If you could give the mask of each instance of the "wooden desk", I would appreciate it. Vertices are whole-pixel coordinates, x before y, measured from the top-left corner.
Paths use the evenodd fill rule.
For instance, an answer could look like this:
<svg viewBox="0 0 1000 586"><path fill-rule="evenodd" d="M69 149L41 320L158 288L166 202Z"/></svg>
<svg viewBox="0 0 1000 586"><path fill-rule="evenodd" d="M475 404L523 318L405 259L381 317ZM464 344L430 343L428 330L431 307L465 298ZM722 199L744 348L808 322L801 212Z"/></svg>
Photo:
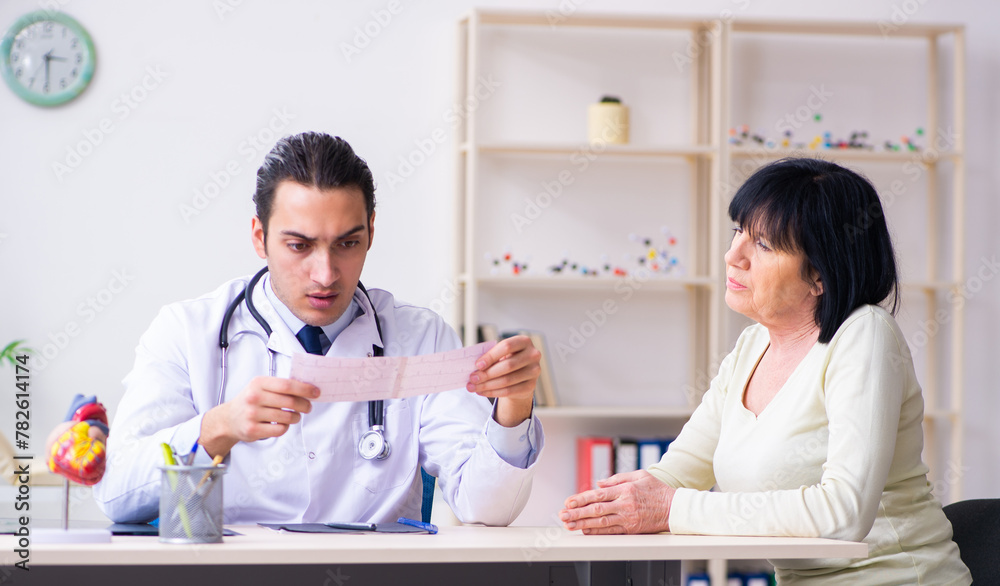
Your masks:
<svg viewBox="0 0 1000 586"><path fill-rule="evenodd" d="M442 527L438 535L376 534L301 534L277 532L254 526L231 526L242 535L226 538L223 544L199 545L162 544L154 537L115 537L111 544L31 544L29 572L9 568L15 562L13 537L0 535L0 585L4 583L5 571L12 570L18 585L68 578L68 566L74 567L73 584L84 584L79 576L96 575L95 584L128 583L135 579L150 585L157 576L170 576L166 583L177 584L184 565L192 577L221 584L275 583L355 586L385 579L409 579L414 585L448 577L448 583L466 583L454 577L457 571L476 577L476 584L542 583L581 584L581 568L596 578L592 583L620 583L613 577L633 569L624 562L631 560L644 562L635 571L647 578L633 583L679 584L679 560L784 558L867 557L867 544L820 539L660 535L616 536L587 536L555 527ZM254 580L234 580L235 565L246 566ZM108 581L108 572L123 573L117 580ZM20 582L29 577L39 582ZM616 562L602 565L594 562Z"/></svg>

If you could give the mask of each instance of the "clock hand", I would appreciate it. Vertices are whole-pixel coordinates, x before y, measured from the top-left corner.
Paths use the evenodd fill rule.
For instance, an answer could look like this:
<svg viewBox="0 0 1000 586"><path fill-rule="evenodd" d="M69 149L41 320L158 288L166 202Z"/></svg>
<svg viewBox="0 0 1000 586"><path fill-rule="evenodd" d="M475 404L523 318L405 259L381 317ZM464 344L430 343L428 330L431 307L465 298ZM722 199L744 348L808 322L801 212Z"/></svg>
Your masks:
<svg viewBox="0 0 1000 586"><path fill-rule="evenodd" d="M29 79L28 87L31 88L35 81L44 64L40 64L32 73Z"/></svg>

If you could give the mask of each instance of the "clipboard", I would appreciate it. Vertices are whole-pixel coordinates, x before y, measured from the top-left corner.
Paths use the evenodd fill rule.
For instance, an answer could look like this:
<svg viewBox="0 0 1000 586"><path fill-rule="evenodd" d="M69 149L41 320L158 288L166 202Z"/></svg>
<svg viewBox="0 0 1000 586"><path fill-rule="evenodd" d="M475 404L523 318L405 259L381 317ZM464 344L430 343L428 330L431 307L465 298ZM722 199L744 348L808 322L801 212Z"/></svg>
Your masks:
<svg viewBox="0 0 1000 586"><path fill-rule="evenodd" d="M116 523L107 527L108 531L117 536L159 536L159 530L157 526L146 523ZM242 534L227 528L223 528L223 536L241 536Z"/></svg>
<svg viewBox="0 0 1000 586"><path fill-rule="evenodd" d="M382 533L398 533L431 534L428 530L396 522L386 522L382 523L258 523L259 526L279 531L285 531L299 533L353 533L360 534L373 532Z"/></svg>

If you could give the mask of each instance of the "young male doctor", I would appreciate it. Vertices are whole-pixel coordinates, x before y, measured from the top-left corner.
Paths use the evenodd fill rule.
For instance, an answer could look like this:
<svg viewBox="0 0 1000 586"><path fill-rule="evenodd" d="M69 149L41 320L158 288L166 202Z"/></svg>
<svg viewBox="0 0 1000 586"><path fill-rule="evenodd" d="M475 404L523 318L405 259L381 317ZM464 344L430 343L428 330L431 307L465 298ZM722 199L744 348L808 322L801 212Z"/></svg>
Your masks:
<svg viewBox="0 0 1000 586"><path fill-rule="evenodd" d="M517 517L529 495L534 464L544 441L540 424L532 415L532 398L539 370L540 353L524 335L504 340L481 358L465 389L384 402L382 411L369 413L369 404L312 402L320 392L315 386L288 378L292 354L307 351L342 357L366 357L382 348L386 356L422 355L461 347L458 337L435 312L398 301L387 291L362 289L359 280L374 233L374 185L371 171L344 140L320 133L304 133L279 140L258 171L251 236L255 250L270 269L251 290L251 302L272 330L270 337L242 302L236 308L228 327L229 346L226 372L221 368L220 327L229 304L247 287L248 277L231 280L206 296L165 306L139 341L134 368L123 381L126 389L109 434L107 471L93 492L101 509L115 522L140 522L157 518L162 441L183 456L198 441L195 463L209 463L214 456L224 456L228 469L224 479L225 523L387 521L403 516L420 519L421 467L437 478L447 502L462 522L507 525ZM380 457L362 457L361 438L381 422L388 451L374 446ZM268 376L269 348L275 355L275 376Z"/></svg>

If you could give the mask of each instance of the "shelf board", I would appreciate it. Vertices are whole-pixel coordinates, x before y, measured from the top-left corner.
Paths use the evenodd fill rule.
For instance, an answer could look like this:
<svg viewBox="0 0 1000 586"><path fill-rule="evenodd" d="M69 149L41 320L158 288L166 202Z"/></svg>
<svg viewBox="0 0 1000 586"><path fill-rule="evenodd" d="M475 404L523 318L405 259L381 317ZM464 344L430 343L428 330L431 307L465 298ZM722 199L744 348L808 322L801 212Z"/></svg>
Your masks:
<svg viewBox="0 0 1000 586"><path fill-rule="evenodd" d="M937 409L929 409L924 412L924 420L936 421L937 420L946 420L955 421L959 419L960 415L956 411Z"/></svg>
<svg viewBox="0 0 1000 586"><path fill-rule="evenodd" d="M651 278L641 281L633 277L595 277L552 275L554 276L499 276L481 277L474 279L479 286L503 288L542 289L579 289L598 290L612 288L619 282L626 282L636 290L643 288L659 291L693 287L712 287L715 283L715 278L702 276L688 277L665 277ZM919 281L900 281L900 288L905 291L918 292L947 292L962 286L959 282L923 280ZM469 275L462 273L458 279L461 284L466 285L470 282ZM641 287L634 286L641 283Z"/></svg>
<svg viewBox="0 0 1000 586"><path fill-rule="evenodd" d="M715 283L715 279L705 276L683 277L657 277L640 281L634 277L594 277L559 275L550 276L499 276L481 277L474 279L477 285L487 287L522 289L572 289L601 290L615 287L617 283L624 282L637 291L644 288L655 291L667 291L693 287L712 287ZM923 281L900 281L900 289L909 292L947 292L962 286L959 282L921 280ZM467 285L471 282L469 276L463 273L458 279L461 284Z"/></svg>
<svg viewBox="0 0 1000 586"><path fill-rule="evenodd" d="M928 37L959 32L963 29L962 25L950 24L937 25L920 23L907 23L900 25L868 21L864 22L840 21L805 21L783 20L751 20L737 19L732 22L732 32L737 33L751 33L815 35L820 34L855 36L902 37Z"/></svg>
<svg viewBox="0 0 1000 586"><path fill-rule="evenodd" d="M479 23L485 25L566 27L614 28L635 29L696 30L713 26L715 21L710 19L666 17L659 15L639 15L633 16L611 15L578 12L566 15L557 10L545 12L525 12L501 10L475 10L474 13ZM460 22L468 22L467 16Z"/></svg>
<svg viewBox="0 0 1000 586"><path fill-rule="evenodd" d="M476 147L480 153L555 156L569 156L575 154L583 154L626 158L630 157L659 158L684 158L714 156L716 148L709 145L638 145L630 144L620 145L616 144L594 145L586 142L572 143L490 142L478 144ZM469 146L464 142L459 148L464 152L468 152Z"/></svg>
<svg viewBox="0 0 1000 586"><path fill-rule="evenodd" d="M541 419L585 419L590 418L611 419L688 419L694 410L692 407L632 406L558 406L556 407L536 407L534 413Z"/></svg>
<svg viewBox="0 0 1000 586"><path fill-rule="evenodd" d="M935 157L928 157L926 161L924 155L931 151L880 151L857 149L835 149L831 148L809 149L775 148L735 146L728 149L733 158L756 158L769 161L790 157L820 157L825 159L849 161L911 162L923 165L933 165L937 160L958 158L962 155L956 151L938 152Z"/></svg>
<svg viewBox="0 0 1000 586"><path fill-rule="evenodd" d="M688 419L694 411L693 407L677 406L673 407L651 406L559 406L555 407L536 407L534 412L541 420L552 419ZM942 410L927 410L924 415L924 420L956 420L960 415L954 411Z"/></svg>
<svg viewBox="0 0 1000 586"><path fill-rule="evenodd" d="M693 407L676 406L672 407L652 406L558 406L554 407L536 407L534 412L541 420L552 419L688 419L694 411ZM957 412L945 410L927 410L924 415L924 420L956 420L959 416Z"/></svg>
<svg viewBox="0 0 1000 586"><path fill-rule="evenodd" d="M526 12L499 10L474 10L474 14L480 25L567 27L641 29L664 30L699 30L715 26L719 19L665 17L661 15L614 15L587 13L564 14L556 10L545 12ZM825 34L830 35L894 37L929 37L963 31L963 26L958 24L931 24L910 22L900 25L867 21L818 21L732 19L732 31L738 33L798 34L805 35ZM470 22L467 15L459 21L464 24Z"/></svg>
<svg viewBox="0 0 1000 586"><path fill-rule="evenodd" d="M488 287L522 289L560 289L606 290L613 289L620 283L626 284L635 291L645 290L656 291L673 291L695 287L710 287L715 283L712 277L664 277L641 280L633 277L594 277L572 276L513 276L509 277L477 277L474 282L481 287ZM470 281L467 274L459 276L460 283L468 285Z"/></svg>
<svg viewBox="0 0 1000 586"><path fill-rule="evenodd" d="M900 281L900 288L907 291L942 292L946 292L961 286L961 283L946 281Z"/></svg>

